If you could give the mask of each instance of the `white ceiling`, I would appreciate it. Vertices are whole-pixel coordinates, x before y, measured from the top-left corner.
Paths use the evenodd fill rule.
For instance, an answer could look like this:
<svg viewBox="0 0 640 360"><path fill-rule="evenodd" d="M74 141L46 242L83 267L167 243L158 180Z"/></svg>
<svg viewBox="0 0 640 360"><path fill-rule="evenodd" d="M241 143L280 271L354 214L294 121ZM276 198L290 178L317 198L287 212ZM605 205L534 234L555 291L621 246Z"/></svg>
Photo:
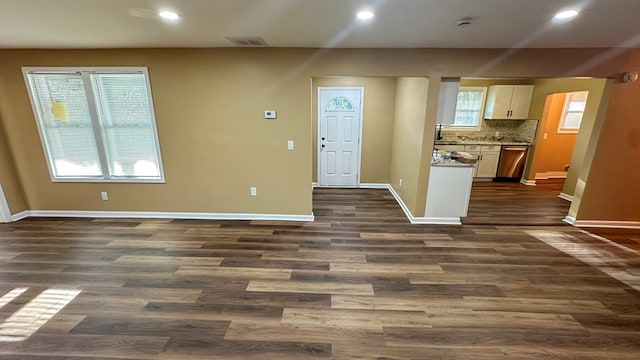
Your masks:
<svg viewBox="0 0 640 360"><path fill-rule="evenodd" d="M233 47L224 36L261 36L271 47L407 48L543 48L640 46L640 0L0 0L0 48L95 48L168 47ZM556 11L573 7L581 9L580 15L572 21L558 23L551 20ZM155 14L160 9L170 9L180 14L180 21L172 24L161 21ZM364 8L375 9L376 17L367 24L356 21L354 12ZM473 24L464 28L455 27L456 19L466 16L473 18Z"/></svg>

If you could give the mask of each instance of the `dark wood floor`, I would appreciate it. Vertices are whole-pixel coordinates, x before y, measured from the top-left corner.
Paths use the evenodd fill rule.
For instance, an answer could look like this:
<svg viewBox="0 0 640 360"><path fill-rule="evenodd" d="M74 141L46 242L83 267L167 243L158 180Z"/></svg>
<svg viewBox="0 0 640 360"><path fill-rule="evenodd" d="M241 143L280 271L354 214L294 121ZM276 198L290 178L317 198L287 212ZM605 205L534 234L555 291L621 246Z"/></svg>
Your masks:
<svg viewBox="0 0 640 360"><path fill-rule="evenodd" d="M600 270L603 263L588 263L557 249L569 243L596 245L598 239L572 226L539 226L487 225L439 226L410 225L387 190L317 189L314 193L315 223L114 219L27 219L0 227L0 360L47 359L512 359L637 359L640 352L640 292ZM606 249L608 258L626 257L621 269L640 276L640 265L624 249ZM581 255L597 254L591 247ZM605 261L609 269L618 263Z"/></svg>
<svg viewBox="0 0 640 360"><path fill-rule="evenodd" d="M640 230L636 229L621 229L599 228L585 228L585 230L589 232L605 238L618 244L622 245L640 252Z"/></svg>
<svg viewBox="0 0 640 360"><path fill-rule="evenodd" d="M463 224L508 225L564 225L563 219L569 212L570 202L557 197L561 192L564 180L559 178L552 180L538 180L536 186L529 186L514 182L474 182L472 189L468 213L467 217L463 219Z"/></svg>

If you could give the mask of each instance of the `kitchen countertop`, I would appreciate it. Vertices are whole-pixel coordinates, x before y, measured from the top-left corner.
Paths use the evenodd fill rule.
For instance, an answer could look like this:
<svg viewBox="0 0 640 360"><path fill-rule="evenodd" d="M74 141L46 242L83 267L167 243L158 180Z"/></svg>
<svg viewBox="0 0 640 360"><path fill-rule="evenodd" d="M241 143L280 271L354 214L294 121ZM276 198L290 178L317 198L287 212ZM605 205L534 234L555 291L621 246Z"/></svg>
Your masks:
<svg viewBox="0 0 640 360"><path fill-rule="evenodd" d="M431 165L431 166L444 167L472 167L476 165L474 164L467 163L463 163L453 160L449 159L447 160L432 160Z"/></svg>

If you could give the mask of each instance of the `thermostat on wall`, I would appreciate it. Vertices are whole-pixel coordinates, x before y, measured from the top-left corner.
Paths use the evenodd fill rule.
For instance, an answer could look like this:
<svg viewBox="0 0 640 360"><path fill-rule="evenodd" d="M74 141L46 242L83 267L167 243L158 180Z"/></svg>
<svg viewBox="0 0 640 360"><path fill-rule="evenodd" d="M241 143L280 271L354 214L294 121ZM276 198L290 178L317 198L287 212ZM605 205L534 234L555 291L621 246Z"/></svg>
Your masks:
<svg viewBox="0 0 640 360"><path fill-rule="evenodd" d="M267 119L276 119L277 115L276 111L274 110L265 110L264 113L264 118Z"/></svg>

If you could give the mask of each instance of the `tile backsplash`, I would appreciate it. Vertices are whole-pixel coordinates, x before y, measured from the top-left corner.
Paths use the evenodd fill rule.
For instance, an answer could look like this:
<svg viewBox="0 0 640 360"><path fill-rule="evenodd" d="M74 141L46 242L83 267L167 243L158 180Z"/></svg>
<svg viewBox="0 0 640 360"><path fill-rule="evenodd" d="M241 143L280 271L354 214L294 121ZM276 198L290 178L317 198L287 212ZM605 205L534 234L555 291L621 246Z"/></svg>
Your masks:
<svg viewBox="0 0 640 360"><path fill-rule="evenodd" d="M442 133L443 140L458 140L462 137L466 137L470 139L499 140L510 140L532 142L535 138L538 124L538 120L532 119L527 120L482 120L480 131L469 131L443 130ZM496 137L496 132L500 133Z"/></svg>

